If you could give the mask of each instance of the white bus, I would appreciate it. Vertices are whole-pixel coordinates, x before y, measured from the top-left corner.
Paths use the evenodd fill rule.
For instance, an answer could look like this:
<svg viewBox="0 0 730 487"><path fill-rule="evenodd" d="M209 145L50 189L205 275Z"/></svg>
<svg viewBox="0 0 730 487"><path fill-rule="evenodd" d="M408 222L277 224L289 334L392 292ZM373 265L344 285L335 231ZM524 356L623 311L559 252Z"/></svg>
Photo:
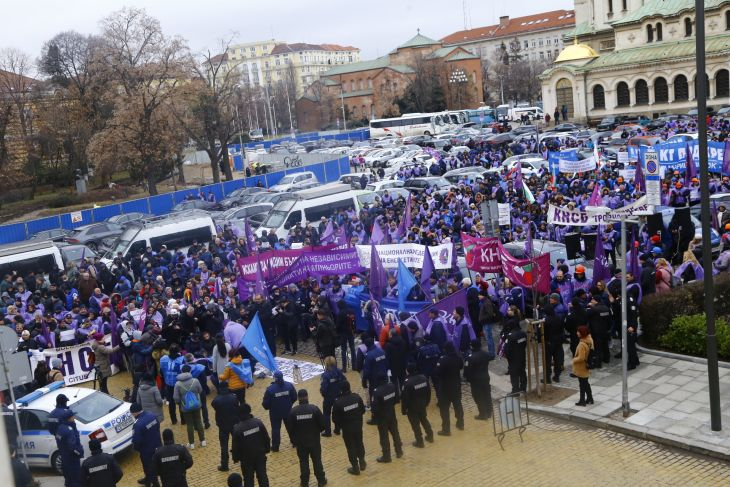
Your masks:
<svg viewBox="0 0 730 487"><path fill-rule="evenodd" d="M403 137L419 135L436 135L448 131L452 125L447 114L443 113L414 113L395 118L375 119L370 121L370 138L391 137Z"/></svg>
<svg viewBox="0 0 730 487"><path fill-rule="evenodd" d="M455 110L446 112L450 118L451 124L457 127L461 127L466 124L470 123L470 119L469 115L468 110Z"/></svg>

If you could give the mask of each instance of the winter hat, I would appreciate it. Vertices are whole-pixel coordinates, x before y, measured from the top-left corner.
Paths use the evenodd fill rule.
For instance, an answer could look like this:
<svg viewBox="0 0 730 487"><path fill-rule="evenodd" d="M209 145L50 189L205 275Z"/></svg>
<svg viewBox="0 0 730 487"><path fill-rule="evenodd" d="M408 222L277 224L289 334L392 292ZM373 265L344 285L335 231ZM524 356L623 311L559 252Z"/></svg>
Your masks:
<svg viewBox="0 0 730 487"><path fill-rule="evenodd" d="M92 334L92 338L97 341L100 342L104 340L104 334L100 332L99 332Z"/></svg>
<svg viewBox="0 0 730 487"><path fill-rule="evenodd" d="M51 361L51 367L54 368L59 368L62 366L62 362L61 359L57 358L53 358Z"/></svg>

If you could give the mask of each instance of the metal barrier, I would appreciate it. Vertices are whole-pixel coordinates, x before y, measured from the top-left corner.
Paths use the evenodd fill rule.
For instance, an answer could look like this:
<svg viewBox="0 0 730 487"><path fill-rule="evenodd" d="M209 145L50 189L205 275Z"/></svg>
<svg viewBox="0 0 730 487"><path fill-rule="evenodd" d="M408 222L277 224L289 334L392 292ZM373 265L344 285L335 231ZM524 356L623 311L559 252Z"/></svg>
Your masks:
<svg viewBox="0 0 730 487"><path fill-rule="evenodd" d="M497 400L492 413L493 420L494 434L497 438L501 448L504 451L503 441L508 431L518 430L521 443L523 440L522 434L530 423L529 410L526 396L521 393L512 393Z"/></svg>
<svg viewBox="0 0 730 487"><path fill-rule="evenodd" d="M119 203L17 223L0 225L0 244L5 244L25 240L36 233L59 228L72 229L84 225L105 220L110 217L126 213L137 212L158 215L169 213L174 206L183 201L188 195L197 196L200 192L207 196L210 191L218 201L235 190L240 188L261 185L268 188L276 184L287 174L303 171L304 167L282 171L198 187ZM341 175L350 173L349 159L345 156L341 158L309 166L305 169L314 172L320 182L325 183L337 181Z"/></svg>

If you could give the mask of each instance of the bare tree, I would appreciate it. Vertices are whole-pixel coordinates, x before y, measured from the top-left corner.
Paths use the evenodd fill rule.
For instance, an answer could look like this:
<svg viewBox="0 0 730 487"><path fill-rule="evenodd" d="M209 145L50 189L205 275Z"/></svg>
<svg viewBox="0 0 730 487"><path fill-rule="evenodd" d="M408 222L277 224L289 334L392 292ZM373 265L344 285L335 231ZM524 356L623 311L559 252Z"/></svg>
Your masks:
<svg viewBox="0 0 730 487"><path fill-rule="evenodd" d="M187 47L181 39L164 35L157 19L148 16L143 9L126 8L114 13L102 20L105 65L114 81L115 89L108 91L107 96L114 105L114 114L106 123L104 128L92 138L88 153L108 166L120 163L128 168L133 179L146 182L150 195L157 195L157 182L171 174L175 157L184 140L183 131L174 116L173 101L186 74L185 66L189 56Z"/></svg>
<svg viewBox="0 0 730 487"><path fill-rule="evenodd" d="M190 58L188 64L190 83L184 86L181 91L183 96L175 100L175 114L188 137L194 141L199 148L206 151L210 159L214 182L220 182L220 170L222 169L228 181L234 178L229 164L227 147L236 131L236 111L237 89L241 77L236 65L231 66L228 62L227 53L230 43L229 41L221 41L220 54L213 54L210 50L201 55L199 59Z"/></svg>

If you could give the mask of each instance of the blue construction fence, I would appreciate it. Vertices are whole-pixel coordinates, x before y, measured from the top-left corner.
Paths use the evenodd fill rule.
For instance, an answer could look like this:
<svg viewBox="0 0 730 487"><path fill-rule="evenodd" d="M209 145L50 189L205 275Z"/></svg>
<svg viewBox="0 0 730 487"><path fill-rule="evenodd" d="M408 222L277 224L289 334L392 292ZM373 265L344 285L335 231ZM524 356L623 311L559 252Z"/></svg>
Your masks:
<svg viewBox="0 0 730 487"><path fill-rule="evenodd" d="M343 140L364 141L370 139L370 133L369 128L363 128L334 134L315 132L296 134L294 140L300 144L304 142L315 141L323 139L326 140ZM262 142L252 142L243 145L247 149L254 149L258 146L262 146L267 149L272 145L284 142L292 142L292 136L285 136L279 138ZM240 144L230 144L229 147L233 149L235 153L240 153Z"/></svg>
<svg viewBox="0 0 730 487"><path fill-rule="evenodd" d="M278 183L285 175L305 171L312 171L321 183L336 182L341 175L350 173L349 158L343 157L338 159L297 168L209 185L186 189L154 196L94 208L11 224L0 225L0 245L26 240L36 233L43 231L61 228L70 230L80 226L105 220L113 216L134 212L139 212L156 215L168 214L175 205L184 201L190 195L196 196L202 191L206 196L210 190L215 196L217 202L235 190L245 187L254 187L260 184L267 188ZM73 221L72 216L81 213L81 221Z"/></svg>

